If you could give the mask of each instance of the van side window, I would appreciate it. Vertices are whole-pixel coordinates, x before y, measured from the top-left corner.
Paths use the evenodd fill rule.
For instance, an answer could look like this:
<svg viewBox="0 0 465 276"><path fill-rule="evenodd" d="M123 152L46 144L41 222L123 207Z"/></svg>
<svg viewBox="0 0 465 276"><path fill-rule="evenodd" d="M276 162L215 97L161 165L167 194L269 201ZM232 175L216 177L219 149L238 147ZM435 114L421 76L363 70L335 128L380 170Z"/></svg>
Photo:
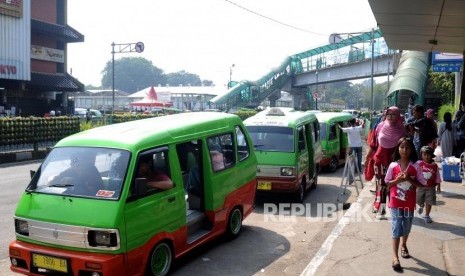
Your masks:
<svg viewBox="0 0 465 276"><path fill-rule="evenodd" d="M157 150L144 153L139 156L136 167L135 179L145 179L146 183L146 187L144 187L145 192L148 193L158 192L169 189L173 187L170 174L168 158L168 151L155 151ZM135 193L135 189L133 187L132 191L133 195ZM134 179L134 186L136 181Z"/></svg>
<svg viewBox="0 0 465 276"><path fill-rule="evenodd" d="M250 154L250 149L245 136L242 130L239 126L236 126L235 128L237 145L238 151L238 155L239 161L242 161L246 159Z"/></svg>
<svg viewBox="0 0 465 276"><path fill-rule="evenodd" d="M320 140L320 123L319 125L318 121L314 121L316 122L313 122L313 129L312 127L313 132L312 137L313 135L313 141L316 142L319 140Z"/></svg>
<svg viewBox="0 0 465 276"><path fill-rule="evenodd" d="M298 148L299 152L300 152L306 149L305 137L304 132L304 127L299 127L298 130Z"/></svg>
<svg viewBox="0 0 465 276"><path fill-rule="evenodd" d="M332 140L337 138L337 128L335 124L332 124L330 127L329 140Z"/></svg>
<svg viewBox="0 0 465 276"><path fill-rule="evenodd" d="M233 137L232 133L214 136L207 138L208 149L210 153L210 157L213 171L220 171L229 167L233 166L235 162L235 154L233 142Z"/></svg>

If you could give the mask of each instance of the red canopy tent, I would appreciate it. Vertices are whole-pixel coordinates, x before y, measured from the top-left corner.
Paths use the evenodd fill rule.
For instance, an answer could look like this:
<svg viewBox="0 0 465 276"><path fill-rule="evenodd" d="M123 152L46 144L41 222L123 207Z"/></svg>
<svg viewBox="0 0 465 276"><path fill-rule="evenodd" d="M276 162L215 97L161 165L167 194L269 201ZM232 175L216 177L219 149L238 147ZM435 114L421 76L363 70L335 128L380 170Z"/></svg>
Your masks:
<svg viewBox="0 0 465 276"><path fill-rule="evenodd" d="M160 102L158 101L156 92L153 86L151 86L150 90L142 100L130 103L131 106L148 107L172 107L172 103L170 102Z"/></svg>

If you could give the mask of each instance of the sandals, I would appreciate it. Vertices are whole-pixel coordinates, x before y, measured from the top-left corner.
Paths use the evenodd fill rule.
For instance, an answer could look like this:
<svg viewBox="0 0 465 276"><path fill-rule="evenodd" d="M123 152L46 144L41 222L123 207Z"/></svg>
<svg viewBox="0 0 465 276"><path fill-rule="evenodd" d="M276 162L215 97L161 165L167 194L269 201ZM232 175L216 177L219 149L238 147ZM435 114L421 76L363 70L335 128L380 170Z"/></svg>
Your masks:
<svg viewBox="0 0 465 276"><path fill-rule="evenodd" d="M393 270L397 272L402 272L403 270L402 265L401 267L400 263L398 259L394 259L396 260L393 260L392 265Z"/></svg>
<svg viewBox="0 0 465 276"><path fill-rule="evenodd" d="M401 248L401 257L407 259L411 257L409 254L409 252L407 248L405 247L406 248Z"/></svg>

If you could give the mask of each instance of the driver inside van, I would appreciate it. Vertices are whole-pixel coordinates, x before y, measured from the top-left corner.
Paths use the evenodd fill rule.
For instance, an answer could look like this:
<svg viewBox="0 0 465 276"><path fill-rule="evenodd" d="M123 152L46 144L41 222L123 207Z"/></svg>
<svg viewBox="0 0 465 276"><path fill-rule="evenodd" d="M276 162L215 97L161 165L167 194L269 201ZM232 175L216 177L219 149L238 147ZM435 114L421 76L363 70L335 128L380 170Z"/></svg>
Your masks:
<svg viewBox="0 0 465 276"><path fill-rule="evenodd" d="M159 170L153 170L153 160L148 160L146 159L141 161L137 175L137 178L147 178L147 186L153 188L157 188L163 190L167 190L173 188L173 183L171 179L166 174Z"/></svg>

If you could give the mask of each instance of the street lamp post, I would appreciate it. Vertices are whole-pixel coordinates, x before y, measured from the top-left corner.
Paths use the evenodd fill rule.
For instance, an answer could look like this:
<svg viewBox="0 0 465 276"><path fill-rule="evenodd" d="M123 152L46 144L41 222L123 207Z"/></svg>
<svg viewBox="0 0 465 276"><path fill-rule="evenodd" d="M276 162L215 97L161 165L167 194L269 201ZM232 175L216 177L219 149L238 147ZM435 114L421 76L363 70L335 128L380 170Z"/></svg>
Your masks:
<svg viewBox="0 0 465 276"><path fill-rule="evenodd" d="M139 42L135 43L131 43L115 44L113 41L111 45L112 47L112 99L112 107L111 118L110 123L113 123L113 119L115 106L115 91L114 82L115 84L114 55L116 53L122 53L135 52L139 53L143 52L145 47L143 42ZM115 46L117 46L117 51L115 51Z"/></svg>
<svg viewBox="0 0 465 276"><path fill-rule="evenodd" d="M371 37L371 59L371 110L372 110L371 114L373 113L374 109L374 42L375 44L374 35L374 28L372 28ZM371 120L371 115L370 118Z"/></svg>
<svg viewBox="0 0 465 276"><path fill-rule="evenodd" d="M316 76L316 93L315 97L316 95L315 100L315 110L318 110L318 89L319 91L318 86L318 71L315 72Z"/></svg>
<svg viewBox="0 0 465 276"><path fill-rule="evenodd" d="M232 64L230 68L229 76L228 89L231 88L232 84L231 86L232 78L232 72L233 68L235 65L236 64Z"/></svg>

